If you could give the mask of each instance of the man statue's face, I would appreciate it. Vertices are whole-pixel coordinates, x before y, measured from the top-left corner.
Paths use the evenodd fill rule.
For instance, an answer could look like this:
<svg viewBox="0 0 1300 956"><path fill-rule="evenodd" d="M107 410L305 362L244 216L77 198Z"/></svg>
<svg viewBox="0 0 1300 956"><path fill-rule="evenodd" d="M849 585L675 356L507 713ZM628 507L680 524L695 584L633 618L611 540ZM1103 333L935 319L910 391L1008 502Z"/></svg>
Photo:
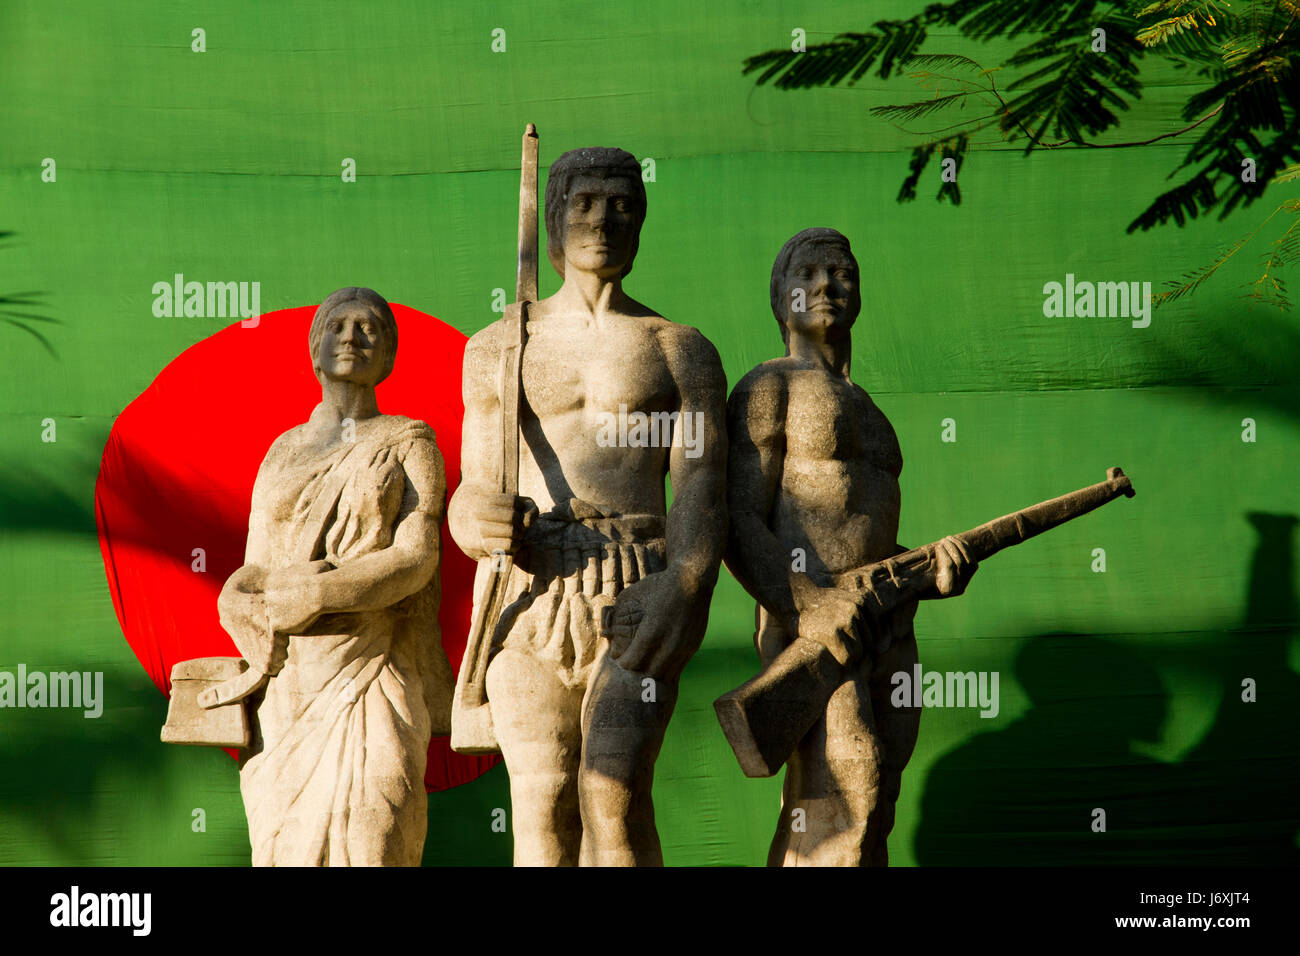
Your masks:
<svg viewBox="0 0 1300 956"><path fill-rule="evenodd" d="M570 186L565 214L564 250L567 267L609 278L620 276L629 262L637 235L636 193L631 181L624 177L605 177L583 174L575 177Z"/></svg>
<svg viewBox="0 0 1300 956"><path fill-rule="evenodd" d="M808 243L794 253L785 274L785 303L788 330L792 333L804 333L816 330L826 333L838 329L846 331L851 328L861 308L858 269L851 256L837 246L825 243Z"/></svg>
<svg viewBox="0 0 1300 956"><path fill-rule="evenodd" d="M367 306L359 302L348 302L333 310L326 321L320 341L316 358L318 368L326 379L354 382L374 386L378 381L384 368L387 344L379 322Z"/></svg>

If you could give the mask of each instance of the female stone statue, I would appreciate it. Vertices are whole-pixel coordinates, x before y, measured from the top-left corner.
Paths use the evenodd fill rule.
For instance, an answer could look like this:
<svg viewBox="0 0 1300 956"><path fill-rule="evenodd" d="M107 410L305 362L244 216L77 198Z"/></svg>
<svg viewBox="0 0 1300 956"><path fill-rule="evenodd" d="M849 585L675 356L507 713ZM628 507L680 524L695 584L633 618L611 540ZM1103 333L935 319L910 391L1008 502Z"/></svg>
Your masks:
<svg viewBox="0 0 1300 956"><path fill-rule="evenodd" d="M258 472L252 498L245 563L227 582L218 601L221 621L252 668L269 677L254 703L257 717L253 743L241 765L241 790L249 822L254 865L419 865L426 833L425 755L431 734L448 734L452 678L438 629L439 528L444 514L445 476L434 433L424 422L378 412L374 388L393 369L398 331L390 305L370 288L345 288L332 293L316 311L308 339L323 398L306 421L275 440Z"/></svg>

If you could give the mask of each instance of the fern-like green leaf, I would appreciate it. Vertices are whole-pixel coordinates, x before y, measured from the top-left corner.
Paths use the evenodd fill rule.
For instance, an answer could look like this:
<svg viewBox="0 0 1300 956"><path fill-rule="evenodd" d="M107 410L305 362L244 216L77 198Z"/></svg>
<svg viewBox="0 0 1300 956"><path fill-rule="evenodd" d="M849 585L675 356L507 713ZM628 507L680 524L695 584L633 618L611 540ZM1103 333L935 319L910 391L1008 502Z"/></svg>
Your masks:
<svg viewBox="0 0 1300 956"><path fill-rule="evenodd" d="M972 92L960 92L906 104L872 107L869 112L875 115L887 118L897 118L905 122L912 121L944 107L955 104L959 100L964 101Z"/></svg>
<svg viewBox="0 0 1300 956"><path fill-rule="evenodd" d="M1289 166L1271 180L1273 184L1281 184L1293 181L1300 178L1300 164L1294 164Z"/></svg>
<svg viewBox="0 0 1300 956"><path fill-rule="evenodd" d="M1194 14L1187 14L1159 21L1139 30L1136 37L1143 46L1150 47L1166 42L1175 35L1190 30L1199 31L1200 27Z"/></svg>

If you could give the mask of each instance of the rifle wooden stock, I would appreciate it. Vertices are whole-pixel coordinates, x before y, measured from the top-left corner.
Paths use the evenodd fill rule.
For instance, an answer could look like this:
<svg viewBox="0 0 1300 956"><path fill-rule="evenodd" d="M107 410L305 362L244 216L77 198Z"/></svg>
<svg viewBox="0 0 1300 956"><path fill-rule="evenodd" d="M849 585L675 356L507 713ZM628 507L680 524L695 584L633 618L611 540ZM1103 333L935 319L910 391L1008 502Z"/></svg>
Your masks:
<svg viewBox="0 0 1300 956"><path fill-rule="evenodd" d="M845 669L820 641L798 636L765 670L744 685L716 699L714 706L721 726L746 776L763 777L774 775L825 711L831 695L846 677ZM979 561L1080 516L1120 496L1133 497L1132 484L1119 468L1110 468L1105 481L1001 517L956 536L972 559ZM879 619L904 602L925 596L932 586L927 573L935 544L900 554L862 569L872 586L868 607L871 617Z"/></svg>

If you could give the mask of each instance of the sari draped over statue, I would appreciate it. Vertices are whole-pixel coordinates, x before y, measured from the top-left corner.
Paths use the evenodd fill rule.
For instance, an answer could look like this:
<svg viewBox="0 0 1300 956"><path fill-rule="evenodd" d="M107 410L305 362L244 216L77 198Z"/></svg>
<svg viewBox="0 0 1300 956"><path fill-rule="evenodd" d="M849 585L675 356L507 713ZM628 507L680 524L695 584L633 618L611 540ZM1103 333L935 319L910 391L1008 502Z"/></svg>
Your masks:
<svg viewBox="0 0 1300 956"><path fill-rule="evenodd" d="M423 782L431 732L448 733L451 679L437 624L438 582L436 573L429 585L386 609L324 614L301 635L288 635L286 663L270 680L257 706L257 738L241 769L241 790L249 821L254 865L419 865L427 824L427 798ZM421 502L407 481L401 464L416 442L429 442L442 470L432 430L424 423L397 416L380 416L357 423L357 438L322 455L293 448L289 454L267 455L253 495L253 522L261 522L270 545L268 571L324 559L337 568L390 546L397 524L414 507L433 509L435 502ZM255 590L244 598L230 630L238 646L272 639L262 599Z"/></svg>

